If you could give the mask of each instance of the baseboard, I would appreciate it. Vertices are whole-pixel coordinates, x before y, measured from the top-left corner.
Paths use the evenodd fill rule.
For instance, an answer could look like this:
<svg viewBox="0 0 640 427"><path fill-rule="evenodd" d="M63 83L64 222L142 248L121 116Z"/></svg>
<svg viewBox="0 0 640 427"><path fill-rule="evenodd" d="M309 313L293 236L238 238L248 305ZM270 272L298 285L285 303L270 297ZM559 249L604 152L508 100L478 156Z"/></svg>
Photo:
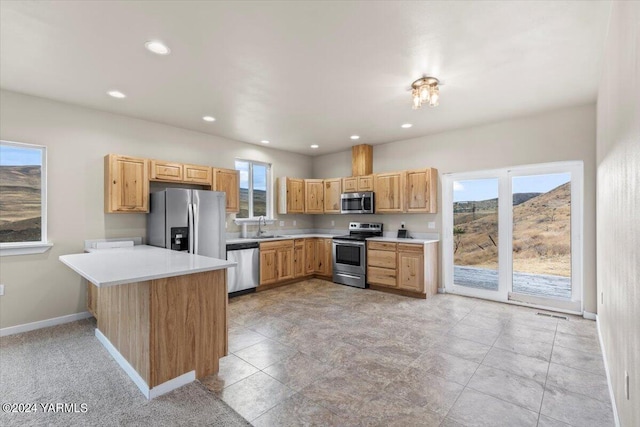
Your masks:
<svg viewBox="0 0 640 427"><path fill-rule="evenodd" d="M96 328L95 335L109 353L125 372L148 400L153 399L192 382L196 380L195 370L188 372L154 387L150 389L146 382L127 360L122 355L102 332Z"/></svg>
<svg viewBox="0 0 640 427"><path fill-rule="evenodd" d="M585 311L583 311L583 317L586 319L591 320L595 320L597 319L597 315L594 313L589 312Z"/></svg>
<svg viewBox="0 0 640 427"><path fill-rule="evenodd" d="M92 317L92 314L88 312L83 312L44 320L25 324L8 327L0 329L0 337L12 335L44 328L63 324Z"/></svg>
<svg viewBox="0 0 640 427"><path fill-rule="evenodd" d="M595 317L600 345L602 353L603 359L607 380L608 387L611 401L614 418L615 426L620 427L620 422L619 418L614 394L612 385L611 378L606 356L604 344L602 337L599 319L596 314Z"/></svg>

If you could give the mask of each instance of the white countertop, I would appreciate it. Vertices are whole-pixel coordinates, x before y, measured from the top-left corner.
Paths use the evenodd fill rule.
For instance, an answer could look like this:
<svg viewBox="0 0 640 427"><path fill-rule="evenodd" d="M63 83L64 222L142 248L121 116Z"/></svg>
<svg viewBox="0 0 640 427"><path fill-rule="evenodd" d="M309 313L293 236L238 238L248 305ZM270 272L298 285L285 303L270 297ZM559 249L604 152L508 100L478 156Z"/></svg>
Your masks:
<svg viewBox="0 0 640 427"><path fill-rule="evenodd" d="M59 257L61 261L79 274L98 287L112 286L162 278L178 276L233 267L238 264L229 261L144 245L140 245L128 248L108 249L93 251L89 253L64 255Z"/></svg>
<svg viewBox="0 0 640 427"><path fill-rule="evenodd" d="M369 241L376 241L387 242L398 243L417 244L437 243L440 240L434 239L429 239L407 238L381 237L373 237L366 240Z"/></svg>
<svg viewBox="0 0 640 427"><path fill-rule="evenodd" d="M279 237L256 239L258 238L242 238L230 239L226 240L226 244L244 243L251 242L261 242L283 240L287 240L307 238L332 238L336 236L336 234L293 234L289 235L278 235Z"/></svg>

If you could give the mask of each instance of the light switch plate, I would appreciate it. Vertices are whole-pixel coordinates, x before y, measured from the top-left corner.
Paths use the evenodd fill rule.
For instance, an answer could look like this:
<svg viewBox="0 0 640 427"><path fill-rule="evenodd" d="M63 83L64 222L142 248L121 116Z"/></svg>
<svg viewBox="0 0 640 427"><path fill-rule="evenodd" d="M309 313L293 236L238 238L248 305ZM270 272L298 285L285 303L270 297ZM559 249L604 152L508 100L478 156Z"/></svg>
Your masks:
<svg viewBox="0 0 640 427"><path fill-rule="evenodd" d="M296 220L293 220L293 226L296 226L297 222Z"/></svg>
<svg viewBox="0 0 640 427"><path fill-rule="evenodd" d="M279 226L284 226L285 225L285 221L279 221Z"/></svg>
<svg viewBox="0 0 640 427"><path fill-rule="evenodd" d="M335 222L333 219L331 222L331 226L335 226Z"/></svg>
<svg viewBox="0 0 640 427"><path fill-rule="evenodd" d="M431 229L435 229L435 222L428 222L428 228Z"/></svg>

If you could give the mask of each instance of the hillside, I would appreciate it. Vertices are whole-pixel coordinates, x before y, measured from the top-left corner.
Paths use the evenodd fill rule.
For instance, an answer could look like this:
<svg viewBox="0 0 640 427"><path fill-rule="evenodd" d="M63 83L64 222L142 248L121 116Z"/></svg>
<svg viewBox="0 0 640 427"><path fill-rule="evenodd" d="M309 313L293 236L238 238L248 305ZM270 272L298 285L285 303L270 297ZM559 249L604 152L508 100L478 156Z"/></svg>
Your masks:
<svg viewBox="0 0 640 427"><path fill-rule="evenodd" d="M570 276L570 183L566 183L546 193L521 193L534 196L521 202L513 207L514 228L513 233L513 247L514 271L521 272ZM476 212L474 220L473 214L465 212L454 214L455 233L454 244L458 246L454 256L456 265L464 265L497 269L498 233L497 212L493 211ZM485 201L484 207L490 206L490 201Z"/></svg>
<svg viewBox="0 0 640 427"><path fill-rule="evenodd" d="M40 239L41 213L40 166L0 166L0 242L32 241Z"/></svg>

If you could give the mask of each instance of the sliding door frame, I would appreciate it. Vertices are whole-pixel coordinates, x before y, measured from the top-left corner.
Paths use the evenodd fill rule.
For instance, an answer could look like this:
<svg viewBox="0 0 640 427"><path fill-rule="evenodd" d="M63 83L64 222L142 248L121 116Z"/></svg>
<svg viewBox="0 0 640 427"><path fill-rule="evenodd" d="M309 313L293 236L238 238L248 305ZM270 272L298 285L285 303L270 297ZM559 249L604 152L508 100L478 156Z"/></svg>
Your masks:
<svg viewBox="0 0 640 427"><path fill-rule="evenodd" d="M583 276L584 190L583 179L584 171L583 161L567 161L470 172L442 174L443 223L442 256L444 291L469 296L569 313L582 314L584 305L583 291L584 285ZM570 301L513 293L512 289L513 279L513 258L512 249L513 227L512 184L514 177L536 175L554 174L557 173L571 173L571 277L572 295ZM498 178L498 268L499 288L497 292L454 285L453 232L453 183L457 181Z"/></svg>

